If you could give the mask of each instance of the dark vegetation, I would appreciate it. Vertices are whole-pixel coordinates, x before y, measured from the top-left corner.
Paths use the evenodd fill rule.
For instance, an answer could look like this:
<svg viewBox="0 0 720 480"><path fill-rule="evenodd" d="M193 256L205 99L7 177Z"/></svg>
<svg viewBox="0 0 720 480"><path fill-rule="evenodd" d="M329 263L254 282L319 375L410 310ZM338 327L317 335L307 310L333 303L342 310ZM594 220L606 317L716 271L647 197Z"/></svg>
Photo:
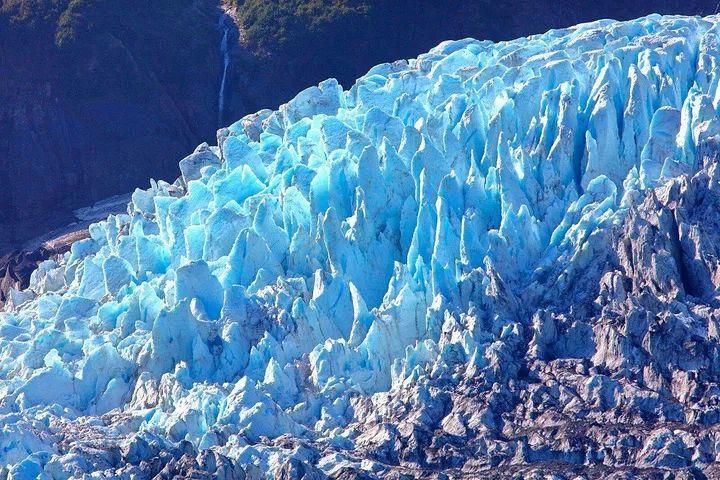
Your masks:
<svg viewBox="0 0 720 480"><path fill-rule="evenodd" d="M358 34L374 11L371 7L370 2L365 0L336 0L332 1L314 0L309 1L295 0L280 1L236 0L232 3L237 9L237 15L248 38L252 40L255 51L262 56L288 55L299 46L311 50L332 45L323 42L339 43L347 34L351 37Z"/></svg>
<svg viewBox="0 0 720 480"><path fill-rule="evenodd" d="M68 220L66 212L108 196L148 185L148 177L174 179L178 160L201 141L213 141L218 119L217 100L221 70L218 0L0 0L0 252ZM717 7L716 0L595 1L583 0L226 0L243 32L242 46L235 35L224 124L261 108L276 107L302 89L325 78L336 77L347 89L355 78L377 63L415 56L443 40L472 36L483 39L503 40L600 18L628 19L654 12L711 15Z"/></svg>

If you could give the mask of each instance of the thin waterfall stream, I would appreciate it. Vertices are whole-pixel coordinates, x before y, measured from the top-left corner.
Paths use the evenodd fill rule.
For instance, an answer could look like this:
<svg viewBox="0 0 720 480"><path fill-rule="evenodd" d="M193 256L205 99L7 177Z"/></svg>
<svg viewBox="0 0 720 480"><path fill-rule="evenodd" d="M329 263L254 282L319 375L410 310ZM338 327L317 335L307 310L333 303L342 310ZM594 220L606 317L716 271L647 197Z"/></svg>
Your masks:
<svg viewBox="0 0 720 480"><path fill-rule="evenodd" d="M220 85L218 97L218 127L223 126L225 105L226 87L228 73L231 62L231 58L229 46L229 37L231 27L227 13L220 16L219 27L223 29L223 34L220 46L220 51L223 58L223 72Z"/></svg>

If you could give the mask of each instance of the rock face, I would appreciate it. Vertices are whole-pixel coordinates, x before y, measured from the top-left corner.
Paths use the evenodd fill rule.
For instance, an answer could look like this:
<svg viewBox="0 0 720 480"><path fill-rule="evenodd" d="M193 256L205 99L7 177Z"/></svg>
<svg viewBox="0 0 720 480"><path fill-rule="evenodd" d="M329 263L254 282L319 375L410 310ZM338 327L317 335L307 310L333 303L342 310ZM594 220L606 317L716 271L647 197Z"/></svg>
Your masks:
<svg viewBox="0 0 720 480"><path fill-rule="evenodd" d="M0 316L0 461L10 478L65 478L93 473L116 478L190 477L311 479L436 478L713 478L719 474L720 374L719 352L720 218L720 18L652 17L630 22L602 21L500 44L467 40L444 43L414 60L378 65L346 92L332 79L306 90L278 110L257 112L218 132L218 146L202 145L180 163L182 175L175 183L157 182L134 193L127 212L90 226L90 238L76 242L62 258L43 263Z"/></svg>
<svg viewBox="0 0 720 480"><path fill-rule="evenodd" d="M216 91L221 68L217 47L219 40L217 3L212 0L140 3L132 1L92 2L38 0L31 2L2 0L0 12L0 127L2 134L0 141L0 185L0 255L19 247L24 241L70 222L72 210L113 195L131 192L138 185L147 185L147 178L176 178L178 160L201 141L213 138L217 126ZM76 26L77 38L58 47L55 29L65 14L88 23Z"/></svg>

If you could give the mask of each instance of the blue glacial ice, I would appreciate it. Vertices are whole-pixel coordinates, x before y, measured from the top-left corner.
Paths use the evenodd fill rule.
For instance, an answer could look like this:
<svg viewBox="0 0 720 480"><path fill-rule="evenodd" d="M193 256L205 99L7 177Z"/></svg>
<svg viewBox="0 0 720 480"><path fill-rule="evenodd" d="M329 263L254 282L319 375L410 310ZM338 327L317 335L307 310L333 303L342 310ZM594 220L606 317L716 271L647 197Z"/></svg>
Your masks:
<svg viewBox="0 0 720 480"><path fill-rule="evenodd" d="M24 292L14 292L0 319L0 461L11 479L60 478L100 468L61 442L72 424L79 443L96 428L122 439L138 434L173 444L186 440L197 449L213 449L245 464L256 463L270 476L281 462L282 450L271 441L284 435L337 447L336 453L318 464L330 471L354 445L354 399L443 378L452 379L505 362L504 344L513 342L526 319L518 318L518 299L539 298L537 276L555 270L559 286L572 284L577 267L593 261L592 237L621 224L629 207L648 189L697 170L697 153L720 133L720 18L651 17L629 22L601 21L508 42L465 40L446 42L413 60L377 65L345 92L332 78L304 91L276 111L262 110L218 131L218 146L202 145L179 163L182 175L174 184L159 181L134 193L127 212L90 226L91 238L77 242L63 258L42 263Z"/></svg>

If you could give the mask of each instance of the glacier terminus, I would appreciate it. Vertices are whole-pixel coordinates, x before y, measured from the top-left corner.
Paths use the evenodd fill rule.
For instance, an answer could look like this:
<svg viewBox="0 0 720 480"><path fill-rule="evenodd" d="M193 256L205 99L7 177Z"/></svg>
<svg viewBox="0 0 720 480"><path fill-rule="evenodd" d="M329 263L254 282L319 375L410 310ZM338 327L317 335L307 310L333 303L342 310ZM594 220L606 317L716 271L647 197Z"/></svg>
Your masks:
<svg viewBox="0 0 720 480"><path fill-rule="evenodd" d="M648 17L626 22L600 21L507 42L451 40L412 60L377 65L346 91L332 78L304 91L275 111L262 110L218 131L217 146L201 145L179 164L182 175L173 183L154 180L148 190L135 190L126 212L90 226L90 238L76 242L65 256L42 262L25 291L13 291L0 316L0 479L143 478L303 479L456 478L720 478L720 435L720 17Z"/></svg>

